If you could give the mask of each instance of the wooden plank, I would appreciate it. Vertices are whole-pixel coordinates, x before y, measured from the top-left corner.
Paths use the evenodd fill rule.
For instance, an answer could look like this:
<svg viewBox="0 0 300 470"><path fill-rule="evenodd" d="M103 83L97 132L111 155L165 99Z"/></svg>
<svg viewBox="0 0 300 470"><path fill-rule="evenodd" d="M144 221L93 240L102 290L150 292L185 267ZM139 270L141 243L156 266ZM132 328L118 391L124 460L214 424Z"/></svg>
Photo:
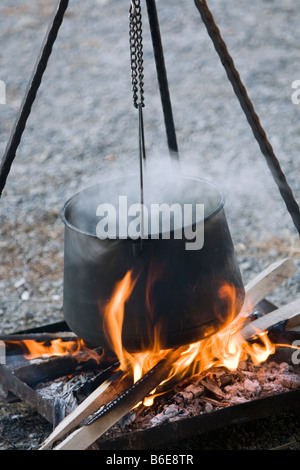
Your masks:
<svg viewBox="0 0 300 470"><path fill-rule="evenodd" d="M55 447L54 450L85 450L91 445L114 424L132 409L136 405L141 401L154 389L159 385L159 383L167 377L172 367L172 365L178 358L182 352L182 348L170 353L148 372L137 382L133 386L126 390L114 400L108 404L100 415L89 424L79 428L71 434L62 442Z"/></svg>
<svg viewBox="0 0 300 470"><path fill-rule="evenodd" d="M77 426L86 418L100 409L102 406L107 404L120 394L132 383L132 379L123 375L122 371L118 371L110 378L104 382L91 394L74 410L60 422L51 434L44 442L41 446L39 450L45 450L52 446L57 441L73 430Z"/></svg>
<svg viewBox="0 0 300 470"><path fill-rule="evenodd" d="M277 309L272 312L261 317L248 324L241 329L241 333L244 339L248 340L255 336L262 331L267 331L273 326L285 321L288 324L293 325L294 321L298 322L300 315L300 298L294 301Z"/></svg>
<svg viewBox="0 0 300 470"><path fill-rule="evenodd" d="M285 258L287 259L280 260L272 264L264 270L245 286L245 298L243 306L238 316L238 318L252 311L258 303L264 299L274 291L278 287L284 283L288 279L292 277L296 272L296 266L291 258Z"/></svg>

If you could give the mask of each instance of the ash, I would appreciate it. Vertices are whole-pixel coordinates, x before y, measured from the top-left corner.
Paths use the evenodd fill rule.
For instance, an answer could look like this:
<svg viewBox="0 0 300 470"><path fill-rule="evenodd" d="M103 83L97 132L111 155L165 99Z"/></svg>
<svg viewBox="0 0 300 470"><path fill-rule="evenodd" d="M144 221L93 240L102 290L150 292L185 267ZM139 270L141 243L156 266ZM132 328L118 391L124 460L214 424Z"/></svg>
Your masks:
<svg viewBox="0 0 300 470"><path fill-rule="evenodd" d="M145 429L157 426L167 422L173 422L206 413L211 413L216 410L249 401L289 391L300 387L300 377L287 362L278 363L272 362L258 365L254 365L250 360L241 362L237 370L232 372L224 368L215 368L180 382L169 391L156 399L151 407L147 407L142 404L124 417L106 433L105 438L112 438L119 434Z"/></svg>
<svg viewBox="0 0 300 470"><path fill-rule="evenodd" d="M53 403L54 413L54 425L56 425L75 409L86 397L89 392L94 380L96 380L97 376L94 371L82 371L79 373L66 376L48 382L44 382L38 385L36 389L37 393L41 395L45 400Z"/></svg>

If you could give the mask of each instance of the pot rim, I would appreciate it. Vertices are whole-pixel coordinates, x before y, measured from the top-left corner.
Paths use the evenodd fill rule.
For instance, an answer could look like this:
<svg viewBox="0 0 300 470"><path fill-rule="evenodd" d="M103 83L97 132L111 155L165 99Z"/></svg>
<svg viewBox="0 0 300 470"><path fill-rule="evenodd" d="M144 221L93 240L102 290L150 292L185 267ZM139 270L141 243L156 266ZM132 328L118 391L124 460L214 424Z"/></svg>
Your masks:
<svg viewBox="0 0 300 470"><path fill-rule="evenodd" d="M80 234L98 239L100 242L100 240L96 233L91 233L87 231L81 229L69 222L66 216L66 212L71 203L83 193L83 192L88 191L102 183L100 182L87 187L79 191L72 196L65 202L61 211L61 218L64 224L69 228ZM197 177L196 176L182 175L183 178L202 182L209 185L219 192L220 197L220 201L217 207L209 214L202 219L196 223L205 222L212 218L219 212L222 210L225 204L225 196L219 185L203 178ZM108 180L107 182L119 180L122 178L116 177ZM110 240L116 240L114 239L107 239Z"/></svg>

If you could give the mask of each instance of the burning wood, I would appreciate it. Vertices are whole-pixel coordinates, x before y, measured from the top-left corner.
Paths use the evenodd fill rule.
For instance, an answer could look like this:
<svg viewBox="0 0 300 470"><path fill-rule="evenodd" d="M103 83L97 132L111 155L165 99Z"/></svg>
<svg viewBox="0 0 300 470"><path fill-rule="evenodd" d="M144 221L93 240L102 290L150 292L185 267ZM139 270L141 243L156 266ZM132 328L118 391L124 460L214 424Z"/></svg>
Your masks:
<svg viewBox="0 0 300 470"><path fill-rule="evenodd" d="M181 352L176 350L170 353L155 366L137 382L132 386L120 394L117 398L112 401L102 410L86 425L75 431L54 449L56 450L84 450L92 444L114 424L118 421L143 399L148 394L168 375L173 363Z"/></svg>
<svg viewBox="0 0 300 470"><path fill-rule="evenodd" d="M73 411L57 426L52 434L46 440L41 447L41 450L47 449L58 440L63 437L77 426L86 418L97 411L103 406L111 401L125 390L129 384L130 379L127 375L126 379L120 370L103 383L83 402Z"/></svg>
<svg viewBox="0 0 300 470"><path fill-rule="evenodd" d="M294 301L250 323L244 327L241 331L242 336L247 340L256 335L269 330L272 326L277 324L281 322L287 322L287 329L292 328L300 323L300 298Z"/></svg>

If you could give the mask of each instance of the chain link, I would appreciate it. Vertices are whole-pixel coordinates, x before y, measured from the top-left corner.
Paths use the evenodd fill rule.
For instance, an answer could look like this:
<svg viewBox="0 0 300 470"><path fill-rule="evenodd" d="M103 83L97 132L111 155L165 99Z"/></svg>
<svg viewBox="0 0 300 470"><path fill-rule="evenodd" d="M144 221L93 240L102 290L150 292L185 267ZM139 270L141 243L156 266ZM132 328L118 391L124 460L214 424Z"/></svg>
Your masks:
<svg viewBox="0 0 300 470"><path fill-rule="evenodd" d="M133 96L133 103L135 108L144 107L144 79L143 56L143 48L142 25L142 17L140 0L131 0L131 5L129 13L129 27L130 49L131 71L131 76Z"/></svg>

